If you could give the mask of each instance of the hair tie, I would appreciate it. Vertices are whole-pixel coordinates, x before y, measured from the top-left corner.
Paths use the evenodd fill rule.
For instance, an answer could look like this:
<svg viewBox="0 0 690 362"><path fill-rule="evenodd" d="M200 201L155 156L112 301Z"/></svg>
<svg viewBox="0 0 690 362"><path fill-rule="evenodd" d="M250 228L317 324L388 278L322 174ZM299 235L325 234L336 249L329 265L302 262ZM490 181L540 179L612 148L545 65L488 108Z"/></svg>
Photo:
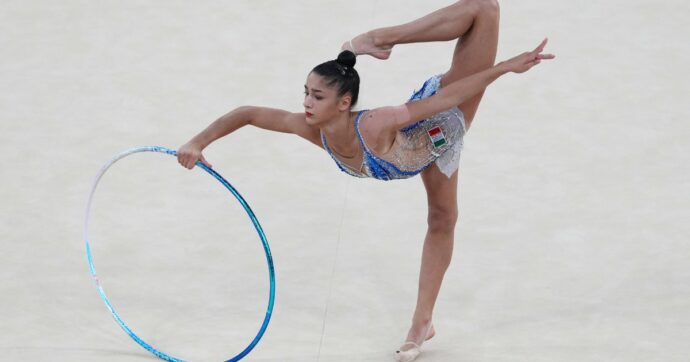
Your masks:
<svg viewBox="0 0 690 362"><path fill-rule="evenodd" d="M337 68L338 68L339 73L343 76L346 76L349 70L349 67L342 64L336 61L335 63Z"/></svg>

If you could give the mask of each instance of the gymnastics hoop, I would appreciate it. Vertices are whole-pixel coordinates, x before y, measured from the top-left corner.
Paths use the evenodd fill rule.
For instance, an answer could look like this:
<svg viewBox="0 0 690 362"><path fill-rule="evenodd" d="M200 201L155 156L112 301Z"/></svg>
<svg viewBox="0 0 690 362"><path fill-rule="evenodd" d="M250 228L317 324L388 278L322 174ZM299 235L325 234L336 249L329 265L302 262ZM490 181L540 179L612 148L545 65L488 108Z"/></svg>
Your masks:
<svg viewBox="0 0 690 362"><path fill-rule="evenodd" d="M110 166L119 160L134 153L147 152L157 152L175 156L177 155L176 151L161 146L142 146L122 152L105 164L97 175L95 179L87 201L84 231L84 238L89 269L101 298L116 321L125 332L137 343L156 356L164 360L174 362L184 362L184 360L170 356L158 350L146 342L134 333L120 317L108 299L97 276L93 263L89 240L89 224L91 207L93 196L100 180ZM265 317L258 333L247 347L234 357L225 362L232 362L239 361L253 349L262 337L269 323L274 305L275 291L275 278L274 267L269 245L258 220L248 204L235 188L217 172L197 160L196 164L214 177L229 190L244 208L252 222L262 242L268 265L270 281L270 292L269 301Z"/></svg>

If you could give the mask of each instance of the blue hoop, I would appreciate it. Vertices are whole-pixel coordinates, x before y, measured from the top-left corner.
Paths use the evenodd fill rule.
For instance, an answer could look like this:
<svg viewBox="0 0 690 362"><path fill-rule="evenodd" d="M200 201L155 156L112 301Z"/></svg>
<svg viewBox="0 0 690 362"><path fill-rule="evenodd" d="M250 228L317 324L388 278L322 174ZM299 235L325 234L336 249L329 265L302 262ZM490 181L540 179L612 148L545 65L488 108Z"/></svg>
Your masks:
<svg viewBox="0 0 690 362"><path fill-rule="evenodd" d="M144 146L125 151L115 157L103 166L95 179L87 202L84 232L88 265L100 296L119 325L133 340L156 356L164 360L174 362L184 362L183 360L168 355L156 349L136 335L125 323L120 317L111 304L104 291L97 276L93 263L89 241L88 229L92 199L99 181L112 164L125 157L134 153L145 152L158 152L176 156L176 151L161 146ZM195 163L214 177L229 190L244 208L251 220L262 242L268 265L270 281L270 293L268 306L264 320L258 333L250 344L241 352L225 362L238 361L248 354L256 345L262 337L269 323L274 305L275 291L275 278L274 267L269 245L262 228L250 207L244 199L234 187L218 173L200 162Z"/></svg>

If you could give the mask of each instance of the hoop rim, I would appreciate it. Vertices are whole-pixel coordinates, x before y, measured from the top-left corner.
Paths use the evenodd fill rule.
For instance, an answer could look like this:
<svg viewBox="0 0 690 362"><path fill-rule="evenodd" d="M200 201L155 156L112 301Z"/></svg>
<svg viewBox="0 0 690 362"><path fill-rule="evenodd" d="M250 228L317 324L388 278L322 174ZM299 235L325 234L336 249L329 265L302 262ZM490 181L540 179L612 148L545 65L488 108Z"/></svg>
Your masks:
<svg viewBox="0 0 690 362"><path fill-rule="evenodd" d="M134 333L121 318L112 305L102 287L94 266L89 239L89 225L92 200L101 178L114 163L125 157L135 153L152 152L164 153L173 156L177 155L177 151L160 146L140 146L122 152L106 163L100 170L95 178L87 201L83 236L86 248L87 260L90 272L93 278L100 296L116 321L125 332L137 343L156 356L164 360L174 362L184 362L184 360L171 356L155 348ZM264 232L256 216L247 202L235 188L222 176L211 168L198 161L195 164L218 180L225 188L229 190L242 206L252 222L261 240L265 253L269 271L270 289L269 301L264 319L257 334L247 347L235 356L225 361L232 362L238 361L248 354L259 342L266 330L271 319L275 296L275 273L273 261L269 245Z"/></svg>

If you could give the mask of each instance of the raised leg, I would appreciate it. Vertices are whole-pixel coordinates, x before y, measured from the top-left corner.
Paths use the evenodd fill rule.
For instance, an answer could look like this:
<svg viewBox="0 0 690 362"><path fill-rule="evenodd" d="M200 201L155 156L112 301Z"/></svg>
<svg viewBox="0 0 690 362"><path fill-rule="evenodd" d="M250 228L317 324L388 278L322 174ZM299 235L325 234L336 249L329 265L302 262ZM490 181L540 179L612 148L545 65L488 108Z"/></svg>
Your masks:
<svg viewBox="0 0 690 362"><path fill-rule="evenodd" d="M483 5L477 14L471 27L457 42L454 52L450 69L445 73L441 83L441 87L486 69L494 65L497 51L500 14L498 3L494 0L480 1ZM484 93L483 91L458 106L464 114L467 128L469 129Z"/></svg>
<svg viewBox="0 0 690 362"><path fill-rule="evenodd" d="M369 32L373 39L375 45L381 47L390 47L400 44L423 42L446 41L454 40L465 34L471 27L480 11L485 5L483 0L460 0L451 5L433 12L420 18L404 24L394 26L375 29Z"/></svg>
<svg viewBox="0 0 690 362"><path fill-rule="evenodd" d="M398 44L421 42L446 41L456 39L469 30L480 7L479 0L460 0L454 4L436 11L410 22L400 25L375 29L362 34L345 43L342 48L351 50L358 54L369 54L380 59L387 59L393 47Z"/></svg>
<svg viewBox="0 0 690 362"><path fill-rule="evenodd" d="M415 311L412 320L412 325L408 333L406 341L411 341L419 345L425 340L434 336L435 332L430 325L436 300L438 296L444 275L450 263L453 251L455 226L458 218L457 195L458 171L449 178L442 173L435 164L423 171L421 176L427 193L428 207L428 227L424 243L419 279L417 302ZM401 347L402 351L409 349L410 345Z"/></svg>
<svg viewBox="0 0 690 362"><path fill-rule="evenodd" d="M482 0L461 0L449 6L443 8L410 22L400 25L375 29L359 35L343 45L343 49L353 50L358 54L370 54L381 59L387 59L394 45L407 43L422 42L447 41L456 39L466 33L471 27L476 15L480 10Z"/></svg>
<svg viewBox="0 0 690 362"><path fill-rule="evenodd" d="M494 64L497 50L500 12L498 2L494 0L461 0L449 6L438 10L411 22L400 25L375 29L360 35L352 39L352 44L360 54L367 53L382 59L388 58L393 47L398 44L421 42L446 41L458 39L454 52L450 69L445 74L442 81L441 87L490 67ZM484 92L459 105L465 116L468 129L472 121ZM349 48L349 42L343 45L345 49Z"/></svg>

